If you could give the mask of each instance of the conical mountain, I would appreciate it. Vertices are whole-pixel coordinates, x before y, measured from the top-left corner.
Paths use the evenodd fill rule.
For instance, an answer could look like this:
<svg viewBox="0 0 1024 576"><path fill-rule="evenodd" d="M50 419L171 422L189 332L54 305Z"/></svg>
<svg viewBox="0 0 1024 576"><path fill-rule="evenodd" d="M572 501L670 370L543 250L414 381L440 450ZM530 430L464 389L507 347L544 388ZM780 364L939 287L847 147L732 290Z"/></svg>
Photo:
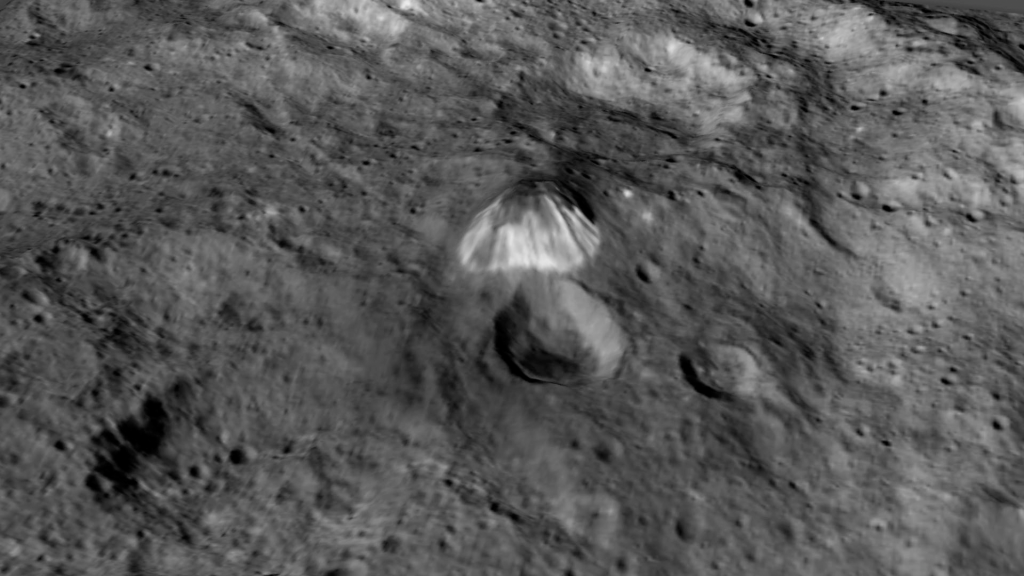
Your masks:
<svg viewBox="0 0 1024 576"><path fill-rule="evenodd" d="M457 257L461 265L469 271L493 273L529 270L551 273L569 273L581 267L596 254L601 242L598 229L571 197L560 190L554 181L519 181L502 194L475 217L458 246Z"/></svg>

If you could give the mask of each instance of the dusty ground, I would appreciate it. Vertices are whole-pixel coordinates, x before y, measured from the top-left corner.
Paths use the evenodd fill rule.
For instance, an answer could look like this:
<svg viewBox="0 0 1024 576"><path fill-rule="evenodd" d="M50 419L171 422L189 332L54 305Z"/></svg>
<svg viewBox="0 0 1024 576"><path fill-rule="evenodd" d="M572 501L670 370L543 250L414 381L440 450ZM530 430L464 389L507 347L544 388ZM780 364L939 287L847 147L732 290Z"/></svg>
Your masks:
<svg viewBox="0 0 1024 576"><path fill-rule="evenodd" d="M0 3L0 573L90 575L786 575L994 576L1024 573L1023 338L1024 334L1024 31L1020 17L863 2L500 2L496 0L14 0ZM577 387L525 383L495 357L492 322L509 294L491 280L469 278L453 264L452 249L475 212L511 181L539 170L582 177L604 199L606 244L577 280L611 309L630 340L625 364L615 379Z"/></svg>

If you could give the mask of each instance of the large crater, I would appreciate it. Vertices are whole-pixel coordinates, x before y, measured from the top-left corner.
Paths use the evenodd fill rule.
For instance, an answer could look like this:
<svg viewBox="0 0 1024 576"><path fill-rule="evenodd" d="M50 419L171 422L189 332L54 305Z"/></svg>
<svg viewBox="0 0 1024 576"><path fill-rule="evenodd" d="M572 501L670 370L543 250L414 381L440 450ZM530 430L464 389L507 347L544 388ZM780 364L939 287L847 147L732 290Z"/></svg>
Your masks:
<svg viewBox="0 0 1024 576"><path fill-rule="evenodd" d="M628 345L628 339L606 305L572 280L544 275L533 275L522 282L511 302L496 318L496 349L514 372L529 381L570 385L579 385L601 381L615 376L619 370Z"/></svg>

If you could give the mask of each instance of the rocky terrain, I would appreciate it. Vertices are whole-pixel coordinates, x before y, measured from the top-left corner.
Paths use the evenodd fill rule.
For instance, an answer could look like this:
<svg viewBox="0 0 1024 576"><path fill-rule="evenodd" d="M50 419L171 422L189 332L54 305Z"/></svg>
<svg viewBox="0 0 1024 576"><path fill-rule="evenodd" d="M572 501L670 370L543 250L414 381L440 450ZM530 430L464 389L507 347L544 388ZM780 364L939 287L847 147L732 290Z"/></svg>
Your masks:
<svg viewBox="0 0 1024 576"><path fill-rule="evenodd" d="M6 0L0 8L0 574L130 576L226 575L659 576L1009 576L1024 573L1024 49L1024 18L1014 14L834 0L577 1L406 0Z"/></svg>

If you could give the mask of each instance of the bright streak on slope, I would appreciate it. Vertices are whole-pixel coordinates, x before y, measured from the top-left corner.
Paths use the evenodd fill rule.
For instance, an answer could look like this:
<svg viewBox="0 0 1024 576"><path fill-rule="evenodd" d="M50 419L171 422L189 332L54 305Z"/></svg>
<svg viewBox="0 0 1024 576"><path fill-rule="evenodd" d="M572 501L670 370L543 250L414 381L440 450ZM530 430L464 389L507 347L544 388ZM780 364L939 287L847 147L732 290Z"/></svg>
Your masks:
<svg viewBox="0 0 1024 576"><path fill-rule="evenodd" d="M458 258L463 267L472 272L508 272L526 270L545 272L569 272L580 267L596 254L600 244L600 235L595 225L584 216L578 208L553 193L521 196L503 196L477 215L458 246Z"/></svg>

